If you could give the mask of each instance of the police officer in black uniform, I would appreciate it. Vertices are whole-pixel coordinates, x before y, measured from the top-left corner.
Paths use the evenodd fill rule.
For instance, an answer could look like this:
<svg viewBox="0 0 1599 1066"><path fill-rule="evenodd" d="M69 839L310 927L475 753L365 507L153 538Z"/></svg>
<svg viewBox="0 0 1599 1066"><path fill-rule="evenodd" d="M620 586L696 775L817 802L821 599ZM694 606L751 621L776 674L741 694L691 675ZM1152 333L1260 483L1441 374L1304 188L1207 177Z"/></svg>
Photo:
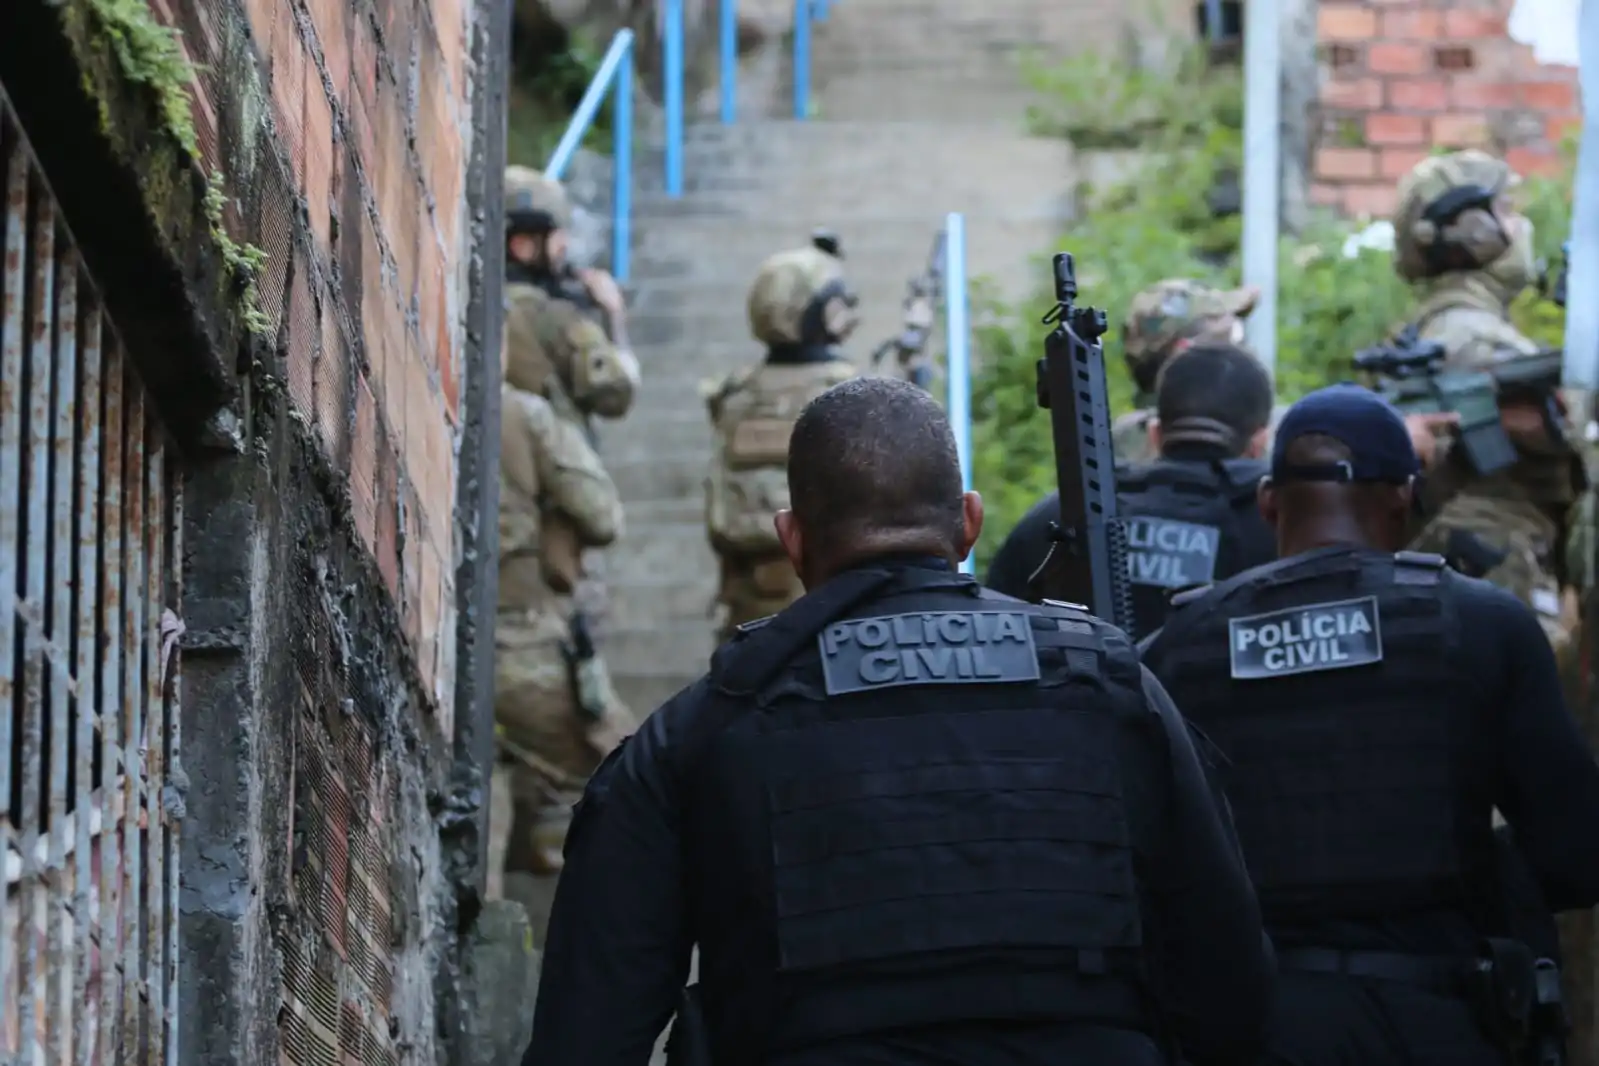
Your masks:
<svg viewBox="0 0 1599 1066"><path fill-rule="evenodd" d="M667 702L594 776L572 825L551 924L528 1063L543 1066L642 1066L674 1010L696 945L709 1060L717 1066L1123 1063L1235 1064L1259 1051L1273 981L1271 953L1231 828L1185 725L1121 632L1070 606L1034 606L989 592L956 571L981 529L981 499L963 491L952 430L935 400L908 382L866 377L835 386L807 406L792 430L788 477L793 509L778 515L778 533L808 592L780 614L747 625L714 655L709 674Z"/></svg>
<svg viewBox="0 0 1599 1066"><path fill-rule="evenodd" d="M1231 344L1192 347L1164 368L1157 388L1156 461L1118 469L1118 491L1129 540L1128 562L1133 594L1136 638L1151 632L1164 621L1171 592L1216 580L1275 559L1275 536L1255 507L1256 486L1268 469L1262 459L1273 402L1271 377L1249 352ZM1058 494L1051 494L1025 515L995 555L986 582L991 589L1026 598L1028 580L1049 552L1051 520L1058 516Z"/></svg>
<svg viewBox="0 0 1599 1066"><path fill-rule="evenodd" d="M1143 645L1144 662L1226 757L1226 788L1283 973L1267 1062L1303 1065L1346 1063L1468 1066L1531 1060L1532 1031L1546 1024L1534 1000L1559 984L1511 934L1512 920L1498 872L1491 814L1496 805L1508 821L1551 909L1587 908L1599 899L1599 768L1565 707L1553 656L1535 617L1506 591L1449 570L1442 559L1403 551L1420 464L1399 414L1380 397L1352 385L1313 392L1288 411L1277 431L1270 477L1261 487L1261 510L1277 529L1280 560L1176 597L1167 625Z"/></svg>

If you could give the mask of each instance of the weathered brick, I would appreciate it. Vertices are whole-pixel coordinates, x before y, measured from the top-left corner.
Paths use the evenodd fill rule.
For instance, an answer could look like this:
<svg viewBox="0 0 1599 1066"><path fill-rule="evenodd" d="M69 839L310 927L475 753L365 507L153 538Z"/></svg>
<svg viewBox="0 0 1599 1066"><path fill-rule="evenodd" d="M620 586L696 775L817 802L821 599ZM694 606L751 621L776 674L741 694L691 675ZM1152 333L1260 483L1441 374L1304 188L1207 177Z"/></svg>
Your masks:
<svg viewBox="0 0 1599 1066"><path fill-rule="evenodd" d="M320 49L322 64L333 87L334 101L338 102L350 92L351 49L349 19L349 0L305 0Z"/></svg>
<svg viewBox="0 0 1599 1066"><path fill-rule="evenodd" d="M409 483L402 483L402 502L401 515L403 534L400 547L401 601L403 608L403 623L406 636L414 648L419 647L421 614L420 609L421 577L422 561L428 550L425 534L425 509Z"/></svg>
<svg viewBox="0 0 1599 1066"><path fill-rule="evenodd" d="M1316 182L1311 185L1309 191L1309 198L1311 203L1317 206L1332 207L1341 207L1343 201L1341 185L1322 182Z"/></svg>
<svg viewBox="0 0 1599 1066"><path fill-rule="evenodd" d="M1394 78L1389 81L1387 87L1387 102L1396 109L1415 112L1445 111L1451 105L1450 84L1446 79L1426 77L1413 78Z"/></svg>
<svg viewBox="0 0 1599 1066"><path fill-rule="evenodd" d="M1331 80L1322 86L1319 101L1324 108L1339 110L1373 110L1383 106L1383 84L1378 78L1364 78Z"/></svg>
<svg viewBox="0 0 1599 1066"><path fill-rule="evenodd" d="M397 209L390 235L396 260L400 305L408 311L414 305L419 277L420 232L425 225L431 228L431 221L425 212L421 182L408 172L397 181Z"/></svg>
<svg viewBox="0 0 1599 1066"><path fill-rule="evenodd" d="M351 10L350 27L350 51L352 95L356 95L371 108L377 97L378 48L374 28L364 6ZM372 159L368 158L363 161L371 166Z"/></svg>
<svg viewBox="0 0 1599 1066"><path fill-rule="evenodd" d="M1323 41L1365 41L1377 35L1378 21L1376 13L1363 5L1338 3L1321 3L1317 11L1318 38Z"/></svg>
<svg viewBox="0 0 1599 1066"><path fill-rule="evenodd" d="M316 376L315 385L317 430L324 449L336 469L345 470L350 462L349 447L350 374L351 370L350 352L330 301L324 305L320 321L321 335L320 356L316 362Z"/></svg>
<svg viewBox="0 0 1599 1066"><path fill-rule="evenodd" d="M276 0L244 0L244 5L251 35L255 43L257 53L262 57L264 67L270 64L270 45L274 29Z"/></svg>
<svg viewBox="0 0 1599 1066"><path fill-rule="evenodd" d="M1529 81L1521 86L1520 101L1524 107L1532 110L1560 114L1575 113L1578 105L1576 86L1572 80L1555 81Z"/></svg>
<svg viewBox="0 0 1599 1066"><path fill-rule="evenodd" d="M391 444L389 434L379 431L377 452L377 483L375 497L377 539L375 553L378 565L390 594L397 606L401 605L400 563L398 552L399 495L398 456Z"/></svg>
<svg viewBox="0 0 1599 1066"><path fill-rule="evenodd" d="M1558 150L1554 148L1543 149L1522 147L1510 149L1505 155L1506 162L1518 173L1525 176L1556 176L1563 172L1565 164Z"/></svg>
<svg viewBox="0 0 1599 1066"><path fill-rule="evenodd" d="M331 255L331 200L333 193L336 152L332 111L319 78L314 74L308 80L305 107L305 163L304 192L307 200L309 221L319 254L325 259Z"/></svg>
<svg viewBox="0 0 1599 1066"><path fill-rule="evenodd" d="M1410 75L1428 73L1432 68L1432 56L1430 50L1418 44L1384 41L1371 44L1367 51L1367 65L1371 71L1381 74Z"/></svg>
<svg viewBox="0 0 1599 1066"><path fill-rule="evenodd" d="M1435 144L1442 147L1478 147L1486 145L1489 140L1489 129L1485 118L1481 115L1463 114L1440 115L1432 120L1432 137Z"/></svg>
<svg viewBox="0 0 1599 1066"><path fill-rule="evenodd" d="M1450 94L1453 107L1464 110L1494 110L1514 107L1518 99L1518 86L1512 83L1468 78L1457 78L1452 80Z"/></svg>
<svg viewBox="0 0 1599 1066"><path fill-rule="evenodd" d="M1407 146L1424 144L1427 138L1427 120L1416 116L1386 113L1378 113L1367 116L1365 130L1367 143L1379 146Z"/></svg>
<svg viewBox="0 0 1599 1066"><path fill-rule="evenodd" d="M425 690L432 694L435 688L435 678L438 667L438 643L442 636L444 576L440 552L435 546L431 545L420 555L420 638L417 650Z"/></svg>
<svg viewBox="0 0 1599 1066"><path fill-rule="evenodd" d="M1443 21L1441 12L1427 9L1396 9L1383 11L1379 36L1388 40L1418 40L1430 43L1436 40L1440 35Z"/></svg>
<svg viewBox="0 0 1599 1066"><path fill-rule="evenodd" d="M359 376L355 383L355 415L351 443L351 493L355 524L364 542L376 558L378 552L376 518L377 450L379 442L377 408L372 389L366 376Z"/></svg>
<svg viewBox="0 0 1599 1066"><path fill-rule="evenodd" d="M1368 184L1361 183L1345 186L1343 194L1345 211L1359 218L1385 218L1391 216L1397 204L1397 189L1393 183Z"/></svg>
<svg viewBox="0 0 1599 1066"><path fill-rule="evenodd" d="M1379 173L1383 178L1398 179L1409 173L1414 167L1430 154L1427 150L1418 148L1383 148L1379 154Z"/></svg>
<svg viewBox="0 0 1599 1066"><path fill-rule="evenodd" d="M1446 37L1467 40L1503 38L1507 31L1507 11L1496 11L1478 8L1451 7L1444 10L1443 33Z"/></svg>
<svg viewBox="0 0 1599 1066"><path fill-rule="evenodd" d="M303 156L306 58L304 47L294 23L292 3L282 2L277 13L272 41L272 90L280 142L290 161L290 171L296 184L303 183Z"/></svg>
<svg viewBox="0 0 1599 1066"><path fill-rule="evenodd" d="M406 414L405 391L408 380L408 364L417 358L409 343L401 314L389 291L385 290L382 300L381 325L385 346L385 361L383 369L383 408L389 420L396 446L403 450L406 430Z"/></svg>
<svg viewBox="0 0 1599 1066"><path fill-rule="evenodd" d="M1372 149L1358 148L1321 148L1316 151L1314 170L1316 177L1323 180L1340 180L1372 178L1376 173L1376 154Z"/></svg>
<svg viewBox="0 0 1599 1066"><path fill-rule="evenodd" d="M315 413L314 362L321 339L320 328L312 296L308 271L303 266L295 271L290 293L287 366L289 391L293 404L302 415L309 418Z"/></svg>
<svg viewBox="0 0 1599 1066"><path fill-rule="evenodd" d="M360 287L360 322L366 360L373 369L376 391L381 399L381 370L386 339L384 333L382 277L382 258L373 222L368 212L362 209L359 213L361 273L356 280Z"/></svg>

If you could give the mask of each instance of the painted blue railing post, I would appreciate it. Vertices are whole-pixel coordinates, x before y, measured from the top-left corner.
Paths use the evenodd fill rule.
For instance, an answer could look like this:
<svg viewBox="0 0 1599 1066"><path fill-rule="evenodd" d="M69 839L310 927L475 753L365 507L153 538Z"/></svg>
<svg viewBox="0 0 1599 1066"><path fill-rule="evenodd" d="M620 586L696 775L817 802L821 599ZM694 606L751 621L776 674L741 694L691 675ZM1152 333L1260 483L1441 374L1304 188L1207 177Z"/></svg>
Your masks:
<svg viewBox="0 0 1599 1066"><path fill-rule="evenodd" d="M632 152L633 66L631 60L620 67L617 74L613 106L614 144L613 171L612 269L614 278L625 283L630 277L630 209L632 170Z"/></svg>
<svg viewBox="0 0 1599 1066"><path fill-rule="evenodd" d="M615 89L613 105L613 275L620 281L627 281L629 274L632 135L633 53L634 33L624 28L616 33L598 70L588 86L563 135L544 168L545 176L557 182L561 179L592 124L609 90Z"/></svg>
<svg viewBox="0 0 1599 1066"><path fill-rule="evenodd" d="M736 0L720 0L719 56L720 60L720 82L719 86L721 123L734 124L736 113L737 47L737 9Z"/></svg>
<svg viewBox="0 0 1599 1066"><path fill-rule="evenodd" d="M813 20L818 23L826 23L830 11L831 4L830 0L814 0L813 9Z"/></svg>
<svg viewBox="0 0 1599 1066"><path fill-rule="evenodd" d="M945 289L947 410L955 439L965 492L972 489L971 373L964 219L961 213L949 213L945 225L945 260L943 267ZM974 562L969 556L961 565L961 572L974 573Z"/></svg>
<svg viewBox="0 0 1599 1066"><path fill-rule="evenodd" d="M813 0L795 0L795 16L793 32L793 70L794 116L797 120L805 120L809 111L810 95L811 4Z"/></svg>
<svg viewBox="0 0 1599 1066"><path fill-rule="evenodd" d="M665 0L665 14L663 38L663 87L666 133L665 156L665 183L667 195L675 198L682 195L683 187L684 65L684 23L683 0Z"/></svg>

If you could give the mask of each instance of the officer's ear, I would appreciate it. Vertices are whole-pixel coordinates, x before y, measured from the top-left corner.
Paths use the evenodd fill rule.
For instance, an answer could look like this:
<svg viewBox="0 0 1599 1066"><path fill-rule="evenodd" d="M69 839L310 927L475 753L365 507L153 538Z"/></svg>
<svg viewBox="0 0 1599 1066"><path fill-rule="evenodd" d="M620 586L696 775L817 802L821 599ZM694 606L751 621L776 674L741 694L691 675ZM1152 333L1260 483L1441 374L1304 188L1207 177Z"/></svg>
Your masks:
<svg viewBox="0 0 1599 1066"><path fill-rule="evenodd" d="M1269 476L1261 479L1257 487L1257 507L1264 521L1275 530L1277 525L1279 513L1277 490Z"/></svg>
<svg viewBox="0 0 1599 1066"><path fill-rule="evenodd" d="M802 531L793 511L785 508L776 512L773 519L774 529L786 555L797 573L803 576L804 572L802 561L804 556Z"/></svg>
<svg viewBox="0 0 1599 1066"><path fill-rule="evenodd" d="M962 498L962 535L961 542L958 546L958 561L964 561L970 554L980 536L984 517L984 509L982 499L977 491L966 491Z"/></svg>
<svg viewBox="0 0 1599 1066"><path fill-rule="evenodd" d="M1146 428L1147 440L1152 453L1159 456L1162 452L1163 438L1158 417L1150 416Z"/></svg>

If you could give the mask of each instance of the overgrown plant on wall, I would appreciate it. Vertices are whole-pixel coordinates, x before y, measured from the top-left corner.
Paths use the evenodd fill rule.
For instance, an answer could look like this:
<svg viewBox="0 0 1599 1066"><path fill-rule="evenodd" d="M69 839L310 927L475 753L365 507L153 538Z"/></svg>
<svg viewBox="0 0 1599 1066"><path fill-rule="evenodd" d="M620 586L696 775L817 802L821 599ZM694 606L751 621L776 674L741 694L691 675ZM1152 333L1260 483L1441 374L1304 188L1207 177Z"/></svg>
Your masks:
<svg viewBox="0 0 1599 1066"><path fill-rule="evenodd" d="M1107 310L1112 328L1105 341L1114 410L1130 409L1133 390L1120 354L1120 319L1135 292L1164 277L1191 277L1219 285L1238 285L1240 216L1214 217L1210 191L1242 164L1242 84L1235 70L1208 70L1200 52L1194 50L1160 70L1137 70L1106 57L1084 56L1056 68L1031 67L1029 77L1042 99L1028 117L1035 131L1070 137L1080 150L1137 147L1142 160L1128 177L1112 186L1081 190L1081 211L1057 244L1075 255L1082 303ZM1281 244L1279 273L1276 386L1284 402L1330 382L1352 379L1351 358L1356 350L1388 336L1404 321L1413 303L1407 288L1394 274L1387 251L1356 248L1357 225L1327 216ZM980 567L1024 510L1053 487L1054 473L1047 415L1035 406L1035 366L1047 328L1039 320L1053 304L1047 263L1038 263L1039 295L1027 306L1006 305L980 285L972 296L980 367L974 387L974 481L987 500L990 533L979 545ZM1569 172L1565 180L1531 179L1522 187L1520 202L1536 225L1539 253L1552 258L1565 238L1570 206ZM1563 312L1529 291L1514 308L1519 325L1541 343L1556 348L1563 337Z"/></svg>

